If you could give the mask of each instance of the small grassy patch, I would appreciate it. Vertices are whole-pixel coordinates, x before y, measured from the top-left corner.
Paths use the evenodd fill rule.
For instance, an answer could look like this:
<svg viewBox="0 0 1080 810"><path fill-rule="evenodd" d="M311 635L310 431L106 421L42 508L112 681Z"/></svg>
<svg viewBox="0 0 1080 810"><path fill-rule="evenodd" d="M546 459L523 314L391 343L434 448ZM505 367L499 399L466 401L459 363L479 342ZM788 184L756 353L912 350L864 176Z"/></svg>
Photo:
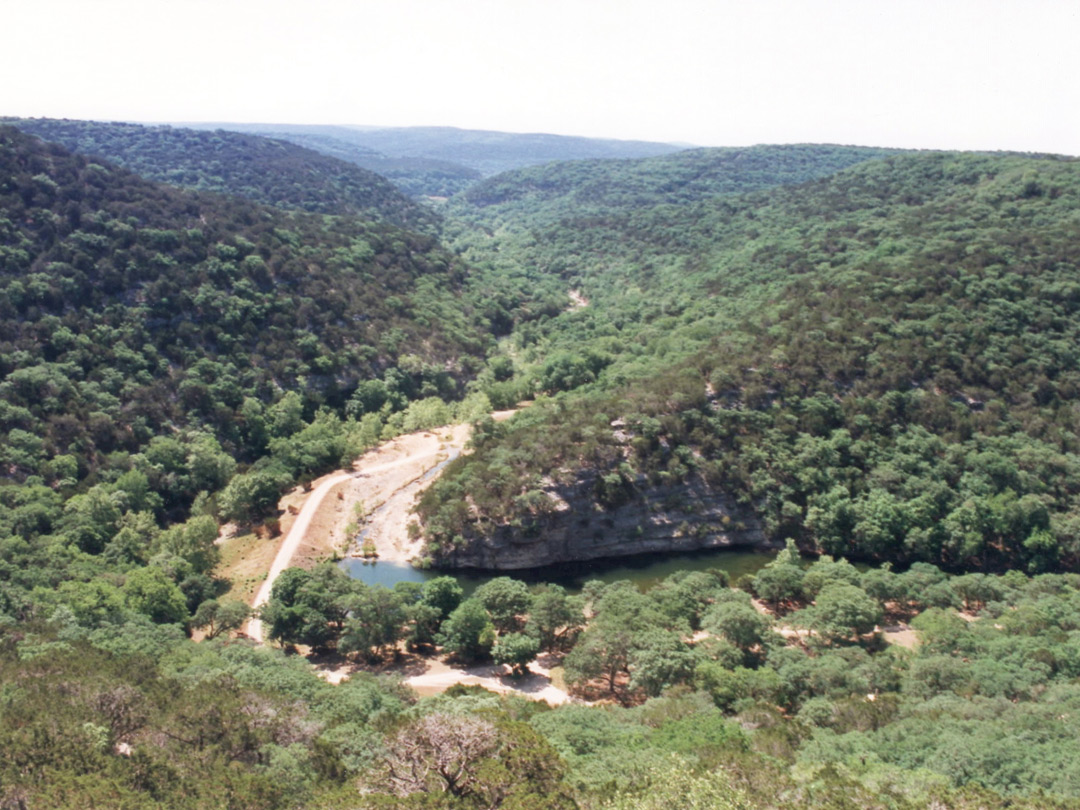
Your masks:
<svg viewBox="0 0 1080 810"><path fill-rule="evenodd" d="M216 570L216 575L231 582L231 587L224 597L244 600L250 604L253 600L258 589L265 578L281 540L280 536L269 538L260 538L255 532L226 539L221 545L221 560Z"/></svg>
<svg viewBox="0 0 1080 810"><path fill-rule="evenodd" d="M560 666L551 669L549 675L552 686L565 692L569 691L564 679L564 668Z"/></svg>

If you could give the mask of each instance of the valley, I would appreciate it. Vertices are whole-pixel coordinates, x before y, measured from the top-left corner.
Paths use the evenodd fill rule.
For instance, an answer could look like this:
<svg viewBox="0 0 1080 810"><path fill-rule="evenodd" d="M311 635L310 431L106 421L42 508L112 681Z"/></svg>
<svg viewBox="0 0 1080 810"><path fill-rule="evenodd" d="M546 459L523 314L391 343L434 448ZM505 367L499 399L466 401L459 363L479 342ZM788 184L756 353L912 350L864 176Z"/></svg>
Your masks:
<svg viewBox="0 0 1080 810"><path fill-rule="evenodd" d="M241 131L8 117L0 121L0 808L567 808L617 810L644 807L657 786L687 779L686 806L990 810L1080 807L1076 716L1080 691L1080 161L1043 154L923 151L813 144L717 148L433 128L383 129L249 125ZM397 777L450 751L463 751L477 788L458 794Z"/></svg>

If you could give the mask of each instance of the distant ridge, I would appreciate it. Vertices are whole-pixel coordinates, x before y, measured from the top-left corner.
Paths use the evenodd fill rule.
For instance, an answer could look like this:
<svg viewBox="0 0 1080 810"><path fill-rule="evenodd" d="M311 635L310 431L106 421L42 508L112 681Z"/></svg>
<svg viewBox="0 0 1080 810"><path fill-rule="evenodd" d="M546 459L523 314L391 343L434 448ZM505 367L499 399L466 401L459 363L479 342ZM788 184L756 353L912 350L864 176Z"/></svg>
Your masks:
<svg viewBox="0 0 1080 810"><path fill-rule="evenodd" d="M601 139L540 133L525 134L443 127L379 127L201 122L176 125L204 129L224 129L279 138L340 158L385 175L407 193L416 196L451 196L484 177L515 169L557 161L591 159L619 159L652 157L680 151L686 146L656 142Z"/></svg>
<svg viewBox="0 0 1080 810"><path fill-rule="evenodd" d="M412 230L431 231L436 220L431 212L409 199L382 176L334 156L290 142L244 133L219 130L209 131L163 125L147 126L129 123L73 120L0 118L0 122L85 155L95 155L117 163L149 179L195 190L235 194L262 204L317 213L352 214L385 221Z"/></svg>
<svg viewBox="0 0 1080 810"><path fill-rule="evenodd" d="M802 144L701 148L618 162L587 160L524 168L488 178L470 188L460 202L478 208L511 207L528 209L532 215L548 219L667 204L689 204L722 194L740 193L785 185L792 185L827 176L856 163L900 153L896 150L866 147Z"/></svg>
<svg viewBox="0 0 1080 810"><path fill-rule="evenodd" d="M274 133L282 137L317 135L334 137L391 158L416 158L454 162L488 175L516 168L553 161L598 158L634 158L655 156L680 151L684 146L657 142L592 138L541 133L513 133L439 126L427 127L390 127L324 126L220 123L187 123L182 125L197 128L219 128L256 134Z"/></svg>

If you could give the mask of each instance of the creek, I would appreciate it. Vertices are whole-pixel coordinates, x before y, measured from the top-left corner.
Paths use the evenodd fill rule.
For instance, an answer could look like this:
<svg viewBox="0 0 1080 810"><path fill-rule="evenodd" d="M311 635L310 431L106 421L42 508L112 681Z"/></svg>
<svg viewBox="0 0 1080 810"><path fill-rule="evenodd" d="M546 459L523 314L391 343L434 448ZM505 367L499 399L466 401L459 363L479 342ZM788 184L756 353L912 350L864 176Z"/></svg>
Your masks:
<svg viewBox="0 0 1080 810"><path fill-rule="evenodd" d="M722 549L673 554L662 553L571 563L526 570L500 571L417 569L406 563L379 561L373 562L350 558L342 561L341 566L351 576L368 584L390 587L400 581L423 582L434 577L446 575L454 576L467 594L491 579L500 576L507 576L533 584L552 583L561 585L572 593L579 593L585 582L596 579L607 583L623 580L633 581L643 592L677 571L701 571L719 569L727 572L732 581L745 574L754 574L774 557L774 553L737 549Z"/></svg>

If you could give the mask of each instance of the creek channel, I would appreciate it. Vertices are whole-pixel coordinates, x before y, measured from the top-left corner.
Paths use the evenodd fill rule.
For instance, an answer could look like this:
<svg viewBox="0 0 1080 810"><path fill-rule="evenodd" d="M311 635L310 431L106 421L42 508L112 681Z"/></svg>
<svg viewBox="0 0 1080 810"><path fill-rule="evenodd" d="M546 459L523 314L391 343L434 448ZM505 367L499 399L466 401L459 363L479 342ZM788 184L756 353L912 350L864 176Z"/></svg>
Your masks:
<svg viewBox="0 0 1080 810"><path fill-rule="evenodd" d="M537 568L505 571L466 569L441 570L416 568L406 562L370 560L347 556L339 565L352 577L370 585L380 585L389 588L401 581L422 583L437 576L453 576L468 595L485 582L500 576L507 576L533 584L550 583L562 585L571 593L578 593L589 580L598 580L607 583L628 579L644 592L677 571L701 571L719 569L726 572L732 582L744 574L754 574L775 557L775 552L727 548L675 553L657 553L565 563ZM448 457L425 472L419 480L428 481L441 473L442 469L461 454L457 447L449 451ZM366 527L353 540L352 547L359 550L370 532ZM376 518L394 506L389 501L375 510L369 518Z"/></svg>
<svg viewBox="0 0 1080 810"><path fill-rule="evenodd" d="M388 588L401 581L422 583L434 577L448 575L456 578L467 595L494 577L507 576L532 584L551 583L562 585L571 593L579 593L585 582L595 579L607 583L623 580L631 581L641 590L646 591L677 571L701 571L717 568L726 572L732 581L745 574L754 574L774 558L774 553L734 549L723 549L681 553L661 553L569 563L538 568L506 571L420 569L403 562L369 561L351 558L342 561L341 566L351 576L369 585L382 585Z"/></svg>

